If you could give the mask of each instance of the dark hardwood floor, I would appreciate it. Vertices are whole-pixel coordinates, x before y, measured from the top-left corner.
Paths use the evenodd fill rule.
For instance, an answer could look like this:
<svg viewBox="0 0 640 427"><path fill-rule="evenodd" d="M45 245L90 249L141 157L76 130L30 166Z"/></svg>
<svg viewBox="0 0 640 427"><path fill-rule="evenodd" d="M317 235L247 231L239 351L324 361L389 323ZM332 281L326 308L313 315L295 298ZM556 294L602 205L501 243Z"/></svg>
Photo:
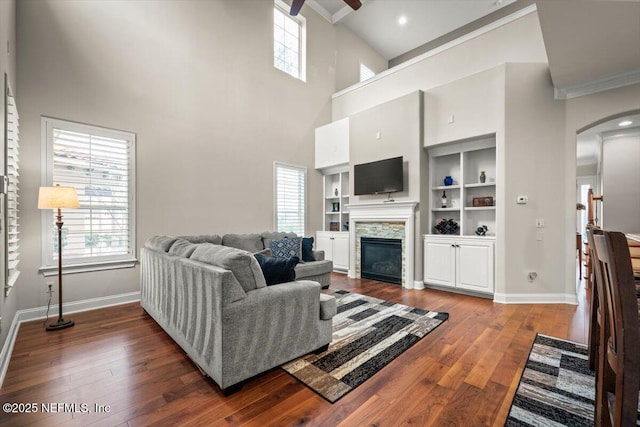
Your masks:
<svg viewBox="0 0 640 427"><path fill-rule="evenodd" d="M398 286L367 280L351 280L340 274L333 274L331 286L426 309L449 312L449 320L421 340L362 385L334 404L329 403L280 369L276 368L246 383L241 391L224 398L216 385L202 375L179 348L136 303L69 315L77 323L73 328L45 333L41 321L25 323L20 328L7 374L0 392L1 403L35 403L39 413L14 414L0 413L0 426L40 425L44 426L69 425L123 426L242 425L394 426L405 425L464 426L503 425L535 334L541 333L586 343L588 307L584 287L580 286L579 305L503 305L484 299L433 290L405 290ZM41 413L41 404L46 404L60 412Z"/></svg>

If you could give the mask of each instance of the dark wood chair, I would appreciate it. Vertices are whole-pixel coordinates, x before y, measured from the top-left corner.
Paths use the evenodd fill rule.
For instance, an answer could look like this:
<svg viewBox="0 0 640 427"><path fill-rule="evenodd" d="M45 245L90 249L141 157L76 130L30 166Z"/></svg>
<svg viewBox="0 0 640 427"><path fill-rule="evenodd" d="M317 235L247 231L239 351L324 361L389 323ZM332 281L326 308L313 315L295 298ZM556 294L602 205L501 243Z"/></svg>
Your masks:
<svg viewBox="0 0 640 427"><path fill-rule="evenodd" d="M636 424L638 404L638 392L640 388L640 337L636 291L628 244L624 233L604 231L602 235L593 235L595 246L594 254L597 258L601 272L605 305L600 310L604 317L602 328L605 333L600 335L605 339L601 342L596 372L596 426L628 426Z"/></svg>
<svg viewBox="0 0 640 427"><path fill-rule="evenodd" d="M588 356L589 368L593 371L597 369L598 347L603 338L603 319L601 306L606 308L603 291L600 289L603 285L602 274L599 262L593 262L593 272L594 282L591 287L590 314L588 342ZM594 235L602 235L602 230L598 227L587 227L586 234L588 244L587 246L590 253L590 258L596 261L597 257L594 251L595 246L594 241Z"/></svg>

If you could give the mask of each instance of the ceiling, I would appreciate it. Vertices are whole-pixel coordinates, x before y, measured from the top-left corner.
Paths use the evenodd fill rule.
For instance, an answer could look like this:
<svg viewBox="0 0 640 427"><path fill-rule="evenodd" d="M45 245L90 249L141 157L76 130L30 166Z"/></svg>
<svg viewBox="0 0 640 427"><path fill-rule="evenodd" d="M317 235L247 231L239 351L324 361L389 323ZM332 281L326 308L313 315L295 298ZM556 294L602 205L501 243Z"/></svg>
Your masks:
<svg viewBox="0 0 640 427"><path fill-rule="evenodd" d="M307 0L307 4L333 23L341 23L364 40L387 60L392 59L466 25L516 1L517 0L361 0L363 4L359 11L354 11L341 0ZM406 24L400 25L397 20L402 16L406 17Z"/></svg>

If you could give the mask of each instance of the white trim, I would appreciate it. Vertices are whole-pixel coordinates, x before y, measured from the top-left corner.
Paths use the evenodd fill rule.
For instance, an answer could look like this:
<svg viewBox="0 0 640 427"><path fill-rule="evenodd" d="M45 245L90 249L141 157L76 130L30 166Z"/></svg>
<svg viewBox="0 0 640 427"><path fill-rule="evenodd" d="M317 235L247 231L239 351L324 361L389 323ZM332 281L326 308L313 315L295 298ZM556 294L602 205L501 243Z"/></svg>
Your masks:
<svg viewBox="0 0 640 427"><path fill-rule="evenodd" d="M134 258L130 259L122 260L99 262L95 263L67 265L63 266L63 274L70 274L117 269L135 267L138 261L137 259ZM39 273L46 277L50 276L54 276L58 274L58 266L43 266L39 268Z"/></svg>
<svg viewBox="0 0 640 427"><path fill-rule="evenodd" d="M349 255L350 259L348 277L356 279L356 230L358 222L390 222L399 221L405 223L405 277L403 277L404 287L410 289L415 287L414 279L415 227L415 212L418 202L412 201L406 202L373 203L351 204L348 205L350 226L349 227Z"/></svg>
<svg viewBox="0 0 640 427"><path fill-rule="evenodd" d="M484 26L449 42L444 44L377 74L373 77L363 82L357 83L349 87L337 92L332 95L333 99L354 91L404 69L424 60L439 54L443 52L496 29L537 11L536 4L532 4L509 15Z"/></svg>
<svg viewBox="0 0 640 427"><path fill-rule="evenodd" d="M137 136L134 132L112 129L89 124L53 118L46 116L41 116L41 186L52 186L53 176L53 129L58 128L63 130L115 138L125 141L129 144L128 161L129 168L128 185L129 198L128 202L129 218L129 245L130 249L128 254L95 256L84 258L72 258L68 256L63 258L63 270L77 270L74 272L80 272L77 266L83 266L83 271L94 271L106 269L102 268L91 269L91 266L107 264L117 261L127 263L136 257L136 158ZM57 262L53 258L53 250L54 245L53 234L46 231L54 229L53 215L51 209L42 209L41 214L41 265L41 272L53 268L57 269Z"/></svg>
<svg viewBox="0 0 640 427"><path fill-rule="evenodd" d="M47 307L37 307L37 308L18 310L15 314L4 344L0 353L0 387L1 387L7 371L19 329L21 323L45 318ZM65 314L68 314L92 310L140 301L140 291L136 291L127 293L65 303L64 308ZM49 310L50 318L58 312L58 304L51 305ZM55 331L50 333L55 335Z"/></svg>
<svg viewBox="0 0 640 427"><path fill-rule="evenodd" d="M299 28L298 65L298 76L292 75L284 70L274 66L277 69L301 81L306 82L306 70L307 54L306 31L307 25L305 17L299 14L296 16L290 16L290 7L281 0L274 0L274 8L276 8L288 18L297 23ZM272 35L275 27L275 22L272 21ZM275 60L275 50L272 55ZM273 46L273 40L272 42L272 48Z"/></svg>
<svg viewBox="0 0 640 427"><path fill-rule="evenodd" d="M274 232L278 232L277 211L277 170L279 165L286 168L295 169L303 173L304 177L304 199L303 204L304 208L303 229L304 236L306 235L308 218L308 168L305 166L296 165L278 161L273 161L273 210L272 208L273 215L273 228Z"/></svg>
<svg viewBox="0 0 640 427"><path fill-rule="evenodd" d="M555 100L565 100L592 94L613 89L635 84L640 82L640 70L633 70L624 73L599 79L566 86L559 86L554 88Z"/></svg>
<svg viewBox="0 0 640 427"><path fill-rule="evenodd" d="M308 5L310 7L329 23L333 23L332 16L330 13L315 0L306 0L304 5Z"/></svg>
<svg viewBox="0 0 640 427"><path fill-rule="evenodd" d="M494 298L494 302L506 304L565 304L578 305L577 294L545 293L537 294L515 294L495 293Z"/></svg>
<svg viewBox="0 0 640 427"><path fill-rule="evenodd" d="M425 285L423 281L419 280L415 280L413 285L413 289L415 289L420 290L425 289Z"/></svg>

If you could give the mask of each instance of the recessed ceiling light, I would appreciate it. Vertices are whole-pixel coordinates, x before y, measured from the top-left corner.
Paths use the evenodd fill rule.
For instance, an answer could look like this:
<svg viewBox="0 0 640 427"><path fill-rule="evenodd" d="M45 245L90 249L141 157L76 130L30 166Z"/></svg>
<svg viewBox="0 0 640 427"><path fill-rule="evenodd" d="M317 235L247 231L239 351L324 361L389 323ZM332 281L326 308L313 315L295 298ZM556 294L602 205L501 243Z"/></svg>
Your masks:
<svg viewBox="0 0 640 427"><path fill-rule="evenodd" d="M407 17L403 15L398 18L398 24L402 26L404 26L407 22Z"/></svg>
<svg viewBox="0 0 640 427"><path fill-rule="evenodd" d="M621 121L618 125L621 127L623 127L631 125L633 122L629 120L623 120L625 121Z"/></svg>

